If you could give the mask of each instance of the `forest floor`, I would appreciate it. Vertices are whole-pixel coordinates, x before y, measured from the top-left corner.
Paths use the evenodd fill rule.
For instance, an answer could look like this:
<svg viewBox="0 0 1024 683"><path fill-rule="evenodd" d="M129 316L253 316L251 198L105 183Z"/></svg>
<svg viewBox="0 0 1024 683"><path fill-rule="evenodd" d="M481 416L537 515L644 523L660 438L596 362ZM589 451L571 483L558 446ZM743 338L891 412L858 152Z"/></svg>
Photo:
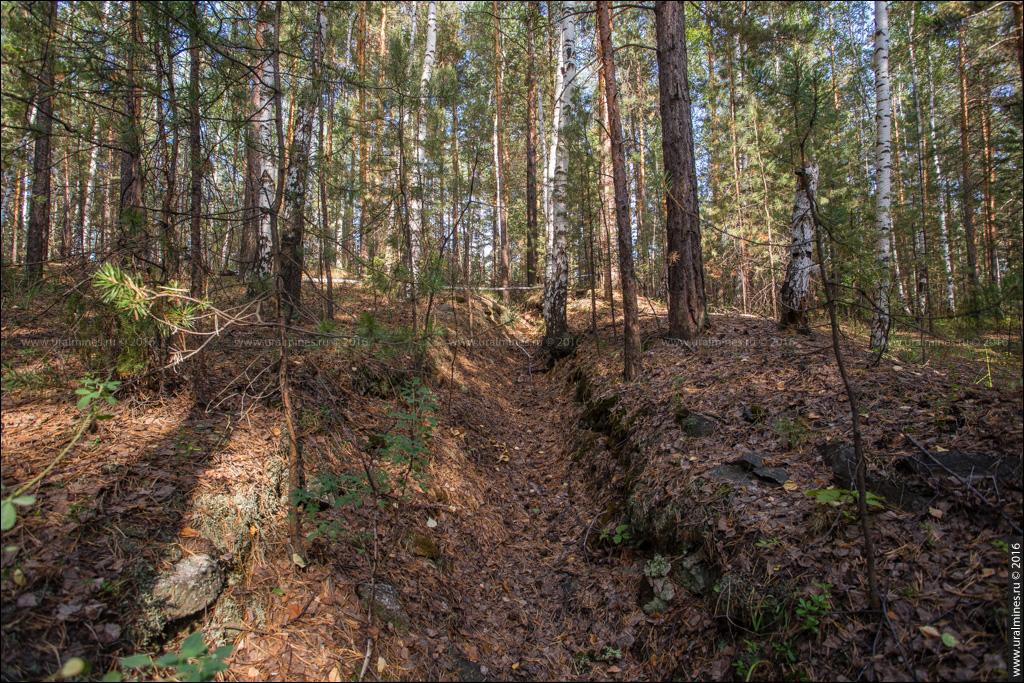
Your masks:
<svg viewBox="0 0 1024 683"><path fill-rule="evenodd" d="M44 677L75 655L106 671L124 654L178 650L186 633L201 627L211 647L233 641L227 680L491 680L729 678L997 678L1005 668L1005 609L1007 517L1021 518L1020 448L1024 437L1020 384L978 381L986 367L953 360L921 366L887 359L872 369L859 342L846 342L857 380L865 390L866 434L878 471L895 472L931 496L913 512L887 505L874 515L887 608L881 627L867 615L859 532L844 507L805 494L832 484L820 447L833 438L848 438L848 418L825 331L781 339L770 322L736 315L713 316L712 345L690 349L661 338L664 309L645 302L646 376L625 385L609 308L599 303L598 337L549 371L542 356L535 300L513 310L474 298L472 326L465 300L438 305L436 321L473 346L437 346L418 364L393 331L409 323L408 312L354 286L339 296L339 327L374 343L301 347L290 353L296 420L309 484L321 475L359 475L408 410L397 390L415 376L432 390L435 418L426 479L411 486L409 500L359 501L321 511L305 521L306 530L333 525L342 533L309 541L305 569L296 567L286 551L287 511L282 502L285 423L271 368L278 350L230 336L207 352L201 371L171 379L164 394L133 387L33 490L37 500L4 535L0 594L3 604L2 680ZM4 299L3 484L13 487L44 471L80 423L72 389L103 350L70 354L37 343L66 335L75 317L59 314L58 298ZM153 584L182 559L197 553L215 557L227 580L215 604L185 619L166 618L152 598ZM945 472L922 474L897 466L914 458L904 432L935 453L971 451L1017 466L1009 480L966 475L977 495ZM785 486L727 469L750 451L785 471ZM573 329L590 329L589 298L569 303ZM716 424L714 436L685 436L692 415ZM1019 377L1020 353L997 355L995 363Z"/></svg>

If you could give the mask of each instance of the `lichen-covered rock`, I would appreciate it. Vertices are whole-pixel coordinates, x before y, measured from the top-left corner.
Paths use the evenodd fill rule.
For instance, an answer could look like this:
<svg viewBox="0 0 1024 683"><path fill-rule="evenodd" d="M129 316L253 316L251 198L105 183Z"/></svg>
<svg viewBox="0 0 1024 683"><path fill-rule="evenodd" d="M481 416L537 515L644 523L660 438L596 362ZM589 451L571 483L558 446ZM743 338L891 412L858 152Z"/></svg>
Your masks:
<svg viewBox="0 0 1024 683"><path fill-rule="evenodd" d="M283 458L276 454L268 463L266 471L248 485L225 492L207 492L196 495L192 502L193 515L191 525L205 538L211 541L220 555L231 555L231 564L240 564L246 561L252 548L253 528L258 532L265 526L266 521L272 519L282 504L280 491L283 472Z"/></svg>
<svg viewBox="0 0 1024 683"><path fill-rule="evenodd" d="M208 555L193 555L178 562L169 574L158 581L152 591L153 598L161 603L161 610L169 621L193 615L209 606L217 599L224 585L222 573L216 561Z"/></svg>
<svg viewBox="0 0 1024 683"><path fill-rule="evenodd" d="M243 610L230 596L224 595L217 603L213 611L207 631L209 637L213 644L213 649L230 644L234 644L242 634L243 620Z"/></svg>
<svg viewBox="0 0 1024 683"><path fill-rule="evenodd" d="M652 615L656 613L664 613L669 607L669 603L660 597L656 596L653 599L643 605L642 609L646 615Z"/></svg>
<svg viewBox="0 0 1024 683"><path fill-rule="evenodd" d="M430 559L435 559L439 558L441 554L437 546L430 537L410 529L405 534L403 538L403 545L411 554Z"/></svg>
<svg viewBox="0 0 1024 683"><path fill-rule="evenodd" d="M393 625L396 630L405 631L409 629L410 622L409 617L401 603L399 592L395 587L385 583L378 583L373 586L369 584L359 584L356 589L361 600L365 603L369 603L372 596L372 612L379 619Z"/></svg>
<svg viewBox="0 0 1024 683"><path fill-rule="evenodd" d="M707 594L713 586L715 581L714 573L704 560L702 552L691 552L673 564L672 578L681 586L693 595L702 596Z"/></svg>

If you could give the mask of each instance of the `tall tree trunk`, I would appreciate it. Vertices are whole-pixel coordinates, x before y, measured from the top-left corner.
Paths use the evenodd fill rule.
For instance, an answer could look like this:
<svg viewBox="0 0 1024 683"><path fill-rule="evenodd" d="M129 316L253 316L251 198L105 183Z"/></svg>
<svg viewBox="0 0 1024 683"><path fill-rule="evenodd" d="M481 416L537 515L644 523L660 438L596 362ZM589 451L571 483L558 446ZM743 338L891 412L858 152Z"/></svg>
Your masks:
<svg viewBox="0 0 1024 683"><path fill-rule="evenodd" d="M611 242L610 238L615 209L614 189L611 156L611 140L608 133L609 127L607 104L606 99L598 95L598 104L600 124L599 129L600 150L599 159L599 175L601 228L599 238L603 265L605 271L602 278L604 286L604 298L613 303L613 290L619 286L619 272L616 260L612 255ZM598 93L605 93L605 72L601 41L598 38L596 49L598 56Z"/></svg>
<svg viewBox="0 0 1024 683"><path fill-rule="evenodd" d="M177 189L177 167L179 148L179 126L177 120L177 109L174 62L175 51L169 36L166 36L162 51L158 48L158 61L157 65L160 119L159 124L162 152L164 156L164 170L165 182L164 193L161 204L161 233L163 260L163 269L166 277L177 277L179 266L179 248L175 223L176 217L174 211ZM161 84L162 78L167 78L167 107L174 125L171 135L170 150L167 149L166 124L164 120L163 93ZM91 207L87 207L87 213L91 212Z"/></svg>
<svg viewBox="0 0 1024 683"><path fill-rule="evenodd" d="M970 133L967 86L966 35L963 20L959 27L958 50L960 113L960 134L962 179L961 186L961 197L966 247L968 286L972 305L972 313L976 313L977 303L976 297L978 280L973 200L973 186L971 181L970 160Z"/></svg>
<svg viewBox="0 0 1024 683"><path fill-rule="evenodd" d="M129 248L133 253L141 253L148 245L135 244L137 238L144 237L145 217L142 201L143 191L140 108L136 82L137 54L142 39L138 19L138 0L129 0L129 29L131 38L128 47L126 73L127 82L124 99L125 124L121 150L121 169L119 211L118 215L120 232L121 246Z"/></svg>
<svg viewBox="0 0 1024 683"><path fill-rule="evenodd" d="M745 214L743 204L743 194L741 186L741 174L738 150L737 102L738 96L736 81L736 62L739 57L738 37L737 47L729 63L730 113L731 151L734 175L734 187L737 217L736 227L737 249L739 253L739 263L736 274L741 289L741 304L743 313L748 313L748 280L746 272L747 266L745 228Z"/></svg>
<svg viewBox="0 0 1024 683"><path fill-rule="evenodd" d="M636 285L634 274L633 252L629 208L630 199L627 186L625 158L622 137L622 130L618 106L618 95L612 47L609 2L598 0L597 5L597 22L601 45L601 54L605 77L605 89L611 145L618 239L619 266L623 301L624 348L623 359L623 377L627 382L638 378L641 368L641 355Z"/></svg>
<svg viewBox="0 0 1024 683"><path fill-rule="evenodd" d="M813 260L814 228L811 202L816 192L819 170L817 164L796 170L797 179L792 222L792 240L790 250L790 261L780 295L781 305L780 325L801 330L808 330L807 307L807 297L809 290L810 279L816 268Z"/></svg>
<svg viewBox="0 0 1024 683"><path fill-rule="evenodd" d="M876 74L876 211L877 229L876 256L879 271L877 287L876 304L871 330L870 347L877 350L883 349L887 342L890 324L889 301L890 273L890 241L892 233L892 219L890 211L891 193L891 107L889 88L889 32L887 6L886 0L875 0L875 54L874 58Z"/></svg>
<svg viewBox="0 0 1024 683"><path fill-rule="evenodd" d="M991 143L991 101L987 93L982 102L982 115L984 154L983 184L985 195L985 224L988 279L990 284L998 286L1001 281L999 270L998 243L998 238L995 220L995 201L993 193L993 188L995 180L992 144Z"/></svg>
<svg viewBox="0 0 1024 683"><path fill-rule="evenodd" d="M367 176L368 154L368 137L365 95L365 87L359 87L357 111L358 120L359 152L359 273L363 272L364 265L369 257L368 243L369 227L367 219L369 199ZM369 11L369 0L364 0L359 13L357 36L356 59L360 83L365 84L366 68L367 15Z"/></svg>
<svg viewBox="0 0 1024 683"><path fill-rule="evenodd" d="M537 255L536 251L538 235L538 207L536 158L537 154L536 125L538 92L536 67L535 26L538 15L538 2L529 2L527 13L528 67L527 78L527 133L526 142L527 164L526 192L527 234L526 269L527 286L534 286L537 280Z"/></svg>
<svg viewBox="0 0 1024 683"><path fill-rule="evenodd" d="M684 4L660 1L655 4L655 21L657 32L657 51L663 154L666 183L666 253L668 288L668 310L669 333L677 339L693 340L707 324L698 199L691 112L692 105L688 77Z"/></svg>
<svg viewBox="0 0 1024 683"><path fill-rule="evenodd" d="M192 3L190 7L191 32L189 50L190 58L189 107L190 122L189 131L189 149L191 176L190 191L190 230L191 296L196 297L201 295L203 288L203 253L201 237L201 214L203 166L200 131L200 53L198 3Z"/></svg>
<svg viewBox="0 0 1024 683"><path fill-rule="evenodd" d="M650 253L650 249L642 249L647 232L645 228L647 194L646 189L646 174L645 129L642 115L635 115L633 119L633 134L636 140L637 148L637 155L634 167L635 198L636 206L636 226L638 259L638 265L642 268Z"/></svg>
<svg viewBox="0 0 1024 683"><path fill-rule="evenodd" d="M779 319L778 299L775 295L776 287L776 280L775 275L776 271L774 249L774 235L767 177L761 149L759 128L760 124L757 113L757 107L753 108L753 124L755 139L755 149L762 182L763 194L762 204L767 232L767 249L769 261L769 276L773 319Z"/></svg>
<svg viewBox="0 0 1024 683"><path fill-rule="evenodd" d="M427 3L427 16L426 43L418 93L417 116L418 121L413 151L412 180L409 202L408 217L409 225L407 250L409 255L409 262L413 286L409 294L415 297L415 288L419 278L422 255L422 239L423 199L424 195L423 174L425 162L425 144L427 128L428 108L425 103L428 85L432 75L435 58L436 40L436 23L437 3L432 1Z"/></svg>
<svg viewBox="0 0 1024 683"><path fill-rule="evenodd" d="M284 228L280 233L282 280L285 301L291 312L301 305L301 288L304 266L303 244L305 237L305 207L307 195L313 125L320 102L322 58L326 36L326 26L322 2L316 2L314 31L305 50L310 67L310 80L296 97L296 111L283 201L287 209L285 215Z"/></svg>
<svg viewBox="0 0 1024 683"><path fill-rule="evenodd" d="M575 10L575 0L568 0L562 4L562 15L559 22L561 35L558 68L554 99L551 151L549 164L550 208L547 220L548 242L544 297L545 345L555 359L571 353L572 345L566 315L568 266L566 249L567 241L567 222L565 212L565 196L568 165L568 148L563 133L570 111L572 98L576 89L577 64Z"/></svg>
<svg viewBox="0 0 1024 683"><path fill-rule="evenodd" d="M918 182L920 194L918 224L915 233L915 267L917 278L917 312L922 318L928 315L930 303L929 279L927 254L928 244L926 231L928 199L928 179L926 155L926 142L924 133L922 104L920 96L915 39L916 16L917 6L913 5L911 12L911 20L909 30L909 44L911 60L911 86L917 126L917 154Z"/></svg>
<svg viewBox="0 0 1024 683"><path fill-rule="evenodd" d="M275 122L274 106L275 94L275 75L273 58L265 54L276 42L275 29L270 21L262 18L257 23L257 45L264 51L264 57L256 72L258 77L258 107L254 118L255 136L256 172L258 177L257 196L257 216L256 245L252 270L253 292L259 289L272 272L274 255L277 248L272 227L273 202L277 192L275 177L279 167L283 167L284 159L274 152Z"/></svg>
<svg viewBox="0 0 1024 683"><path fill-rule="evenodd" d="M948 189L946 179L942 171L939 155L939 145L937 136L935 116L934 84L930 52L929 51L927 71L929 90L929 128L931 137L932 153L936 179L939 184L939 190L937 198L940 226L940 245L945 271L945 280L946 300L949 312L955 311L955 291L953 283L953 273L947 217L947 207L945 202L948 195Z"/></svg>
<svg viewBox="0 0 1024 683"><path fill-rule="evenodd" d="M48 258L48 238L50 227L51 185L51 137L53 113L52 102L54 85L53 56L57 9L57 0L50 0L46 4L46 28L47 34L40 63L37 99L30 210L26 242L26 274L29 280L38 281L42 276L44 263Z"/></svg>
<svg viewBox="0 0 1024 683"><path fill-rule="evenodd" d="M505 188L502 109L502 84L503 76L500 16L500 2L493 0L494 24L495 107L494 126L496 211L496 223L499 241L498 283L502 290L502 301L507 304L509 300L510 271L509 245L507 227L507 211L505 201Z"/></svg>

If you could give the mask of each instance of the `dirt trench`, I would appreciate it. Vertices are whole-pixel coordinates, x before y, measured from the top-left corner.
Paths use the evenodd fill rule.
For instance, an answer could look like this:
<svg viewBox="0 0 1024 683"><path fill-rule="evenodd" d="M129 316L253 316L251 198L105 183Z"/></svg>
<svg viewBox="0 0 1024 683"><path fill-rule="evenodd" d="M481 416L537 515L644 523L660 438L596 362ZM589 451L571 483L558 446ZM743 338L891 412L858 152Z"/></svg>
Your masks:
<svg viewBox="0 0 1024 683"><path fill-rule="evenodd" d="M442 510L436 530L443 557L434 580L420 581L419 605L412 614L431 614L434 621L424 632L432 640L428 674L431 678L462 680L622 679L678 673L683 663L671 652L664 652L664 636L670 631L683 644L687 631L704 630L711 624L705 605L697 600L680 600L669 624L662 615L649 616L641 610L641 591L646 582L643 570L651 556L598 531L615 495L610 491L595 491L584 482L582 468L570 458L580 411L559 371L543 374L540 362L514 348L492 363L480 360L476 391L452 396L451 410L439 428L466 432L459 440L468 457L463 473L466 481L486 482L475 504L460 503ZM443 492L447 482L436 483Z"/></svg>

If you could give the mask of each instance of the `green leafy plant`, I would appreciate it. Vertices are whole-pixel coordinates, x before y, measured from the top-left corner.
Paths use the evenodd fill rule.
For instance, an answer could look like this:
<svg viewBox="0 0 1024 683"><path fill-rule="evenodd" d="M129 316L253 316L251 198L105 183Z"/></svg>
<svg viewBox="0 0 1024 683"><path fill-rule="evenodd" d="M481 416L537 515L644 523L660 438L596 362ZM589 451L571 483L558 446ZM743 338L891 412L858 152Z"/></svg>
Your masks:
<svg viewBox="0 0 1024 683"><path fill-rule="evenodd" d="M817 489L805 492L804 496L813 497L819 503L833 506L840 509L843 515L848 518L853 518L852 509L858 504L859 494L856 490L851 491L846 489L828 488L826 489ZM884 507L884 498L869 491L866 495L866 505L878 508Z"/></svg>
<svg viewBox="0 0 1024 683"><path fill-rule="evenodd" d="M399 390L406 409L388 412L395 425L388 432L371 437L371 445L376 445L376 461L363 472L337 475L328 473L315 478L305 487L294 490L291 502L302 509L313 527L307 537L312 538L348 539L363 547L369 537L362 533L354 533L345 528L341 520L323 514L324 510L361 506L369 499L374 499L382 508L390 502L383 496L389 495L402 501L408 500L407 492L410 480L422 489L428 478L426 471L429 463L430 441L437 424L435 399L429 390L422 386L418 378L412 378ZM356 552L364 552L360 546Z"/></svg>
<svg viewBox="0 0 1024 683"><path fill-rule="evenodd" d="M762 664L768 665L770 663L763 657L762 647L759 643L749 640L744 640L745 647L739 658L732 665L736 672L737 678L743 681L750 681L757 667Z"/></svg>
<svg viewBox="0 0 1024 683"><path fill-rule="evenodd" d="M610 538L616 545L618 545L631 539L630 529L628 524L621 524L610 530L602 530L600 536L600 540L603 541Z"/></svg>
<svg viewBox="0 0 1024 683"><path fill-rule="evenodd" d="M226 645L209 652L203 638L202 630L191 633L183 642L179 652L166 654L155 660L151 656L143 654L134 655L120 659L121 666L126 669L140 669L157 671L163 669L170 670L170 674L162 680L187 681L212 681L218 673L226 670L228 666L225 660L233 653L234 645ZM114 670L103 676L102 681L122 681L122 672Z"/></svg>
<svg viewBox="0 0 1024 683"><path fill-rule="evenodd" d="M816 583L813 585L820 589L821 593L797 598L796 614L802 619L801 628L818 635L822 621L831 610L831 591L832 585L827 583Z"/></svg>

